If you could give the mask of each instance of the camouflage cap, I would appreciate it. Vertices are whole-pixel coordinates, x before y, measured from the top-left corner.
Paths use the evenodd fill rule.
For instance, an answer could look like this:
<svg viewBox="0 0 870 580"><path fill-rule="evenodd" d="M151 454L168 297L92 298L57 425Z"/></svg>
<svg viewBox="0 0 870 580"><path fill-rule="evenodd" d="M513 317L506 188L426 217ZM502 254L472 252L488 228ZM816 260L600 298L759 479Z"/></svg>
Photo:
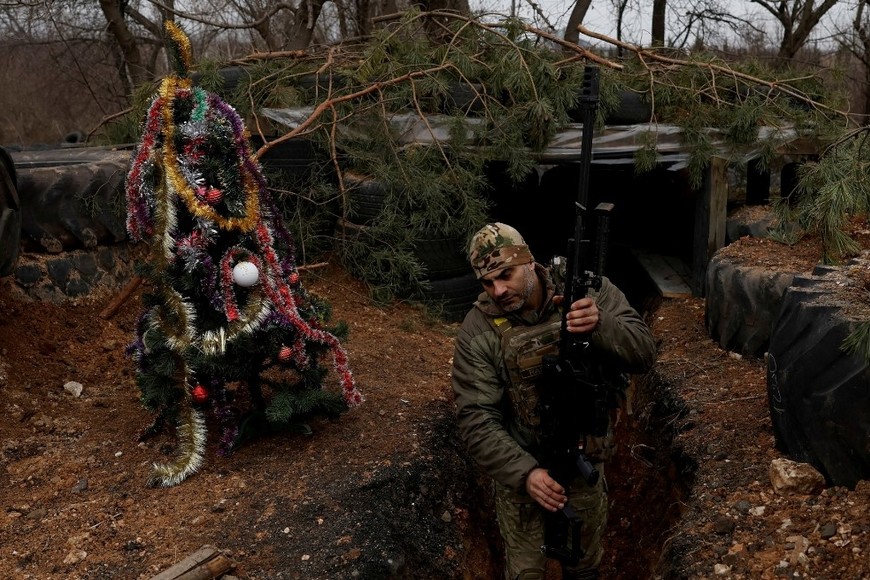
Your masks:
<svg viewBox="0 0 870 580"><path fill-rule="evenodd" d="M507 267L531 263L534 259L526 243L518 231L512 227L502 223L496 222L488 224L475 233L471 241L469 249L469 261L476 274L478 279L490 273Z"/></svg>

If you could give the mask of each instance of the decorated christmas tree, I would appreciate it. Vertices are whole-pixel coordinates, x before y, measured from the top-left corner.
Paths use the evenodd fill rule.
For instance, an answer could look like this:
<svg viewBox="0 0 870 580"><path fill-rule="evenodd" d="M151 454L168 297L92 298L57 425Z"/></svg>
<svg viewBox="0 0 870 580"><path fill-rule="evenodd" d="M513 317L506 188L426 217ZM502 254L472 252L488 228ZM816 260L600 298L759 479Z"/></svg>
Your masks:
<svg viewBox="0 0 870 580"><path fill-rule="evenodd" d="M307 421L316 416L335 416L362 401L339 339L345 328L328 328L329 305L304 290L295 260L293 243L268 192L262 172L249 147L248 134L237 112L217 96L193 85L189 77L191 50L189 39L176 24L165 23L175 72L164 79L148 110L141 142L135 153L127 181L127 228L132 239L148 243L148 256L140 271L148 283L135 340L128 350L137 364L137 380L143 404L156 415L143 436L175 424L179 451L172 462L153 465L151 485L175 486L202 466L207 440L208 412L221 429L218 453L227 455L247 435L282 429L308 430ZM322 386L329 372L321 360L330 356L341 387L334 392Z"/></svg>

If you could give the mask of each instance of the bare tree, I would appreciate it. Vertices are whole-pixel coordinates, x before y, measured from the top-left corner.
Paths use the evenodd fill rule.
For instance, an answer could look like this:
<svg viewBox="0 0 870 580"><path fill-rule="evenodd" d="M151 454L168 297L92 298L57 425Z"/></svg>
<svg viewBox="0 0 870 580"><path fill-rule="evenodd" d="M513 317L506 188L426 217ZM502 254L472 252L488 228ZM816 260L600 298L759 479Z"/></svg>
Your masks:
<svg viewBox="0 0 870 580"><path fill-rule="evenodd" d="M783 61L794 58L798 52L806 43L810 35L821 19L837 4L839 0L823 0L817 6L815 0L750 0L750 2L758 5L774 17L781 27L782 33L778 56Z"/></svg>

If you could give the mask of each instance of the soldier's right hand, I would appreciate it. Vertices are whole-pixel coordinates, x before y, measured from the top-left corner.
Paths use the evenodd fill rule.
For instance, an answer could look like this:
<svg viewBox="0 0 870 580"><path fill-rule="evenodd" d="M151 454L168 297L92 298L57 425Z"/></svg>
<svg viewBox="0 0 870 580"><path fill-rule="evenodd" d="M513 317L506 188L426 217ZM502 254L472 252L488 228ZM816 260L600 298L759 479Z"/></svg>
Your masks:
<svg viewBox="0 0 870 580"><path fill-rule="evenodd" d="M564 488L548 474L548 470L541 468L535 468L529 474L526 480L526 489L530 496L538 502L543 508L553 512L563 508L567 499Z"/></svg>

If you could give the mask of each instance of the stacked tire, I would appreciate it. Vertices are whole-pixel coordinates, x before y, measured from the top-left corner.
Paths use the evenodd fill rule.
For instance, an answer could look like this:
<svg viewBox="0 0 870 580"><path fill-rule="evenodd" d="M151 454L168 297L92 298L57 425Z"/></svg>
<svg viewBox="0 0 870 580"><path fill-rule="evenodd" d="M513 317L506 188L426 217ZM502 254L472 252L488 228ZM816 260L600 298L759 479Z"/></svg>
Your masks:
<svg viewBox="0 0 870 580"><path fill-rule="evenodd" d="M18 176L18 193L21 209L21 247L23 251L13 273L16 287L31 298L56 302L90 293L97 286L119 287L133 275L134 261L127 243L124 184L132 150L77 146L10 151Z"/></svg>
<svg viewBox="0 0 870 580"><path fill-rule="evenodd" d="M841 268L819 267L809 276L797 276L785 294L777 323L772 333L768 355L767 386L770 412L777 446L795 460L813 464L825 475L829 483L853 488L859 480L870 478L870 370L866 357L848 352L843 347L844 340L866 322L866 315L856 314L856 293L848 294L848 289L856 287L845 274L852 268L868 269L867 258Z"/></svg>
<svg viewBox="0 0 870 580"><path fill-rule="evenodd" d="M443 319L452 322L460 322L472 306L482 290L481 286L470 266L465 254L463 240L456 238L443 238L427 239L417 240L415 247L415 255L423 266L426 273L424 284L424 300L429 306L438 311Z"/></svg>
<svg viewBox="0 0 870 580"><path fill-rule="evenodd" d="M419 290L406 298L421 302L438 313L445 320L452 322L460 321L472 306L481 290L480 285L473 273L465 255L464 239L433 234L427 235L424 231L414 240L412 251L413 256L422 268L423 274ZM377 223L389 200L390 192L386 185L375 178L349 170L342 174L346 195L347 220L340 220L336 237L340 242L351 236L358 242L366 239L370 227ZM370 238L367 243L373 248L378 242Z"/></svg>
<svg viewBox="0 0 870 580"><path fill-rule="evenodd" d="M772 331L786 290L793 283L795 272L772 271L767 268L737 264L717 253L713 257L707 267L705 285L705 322L708 333L724 349L750 356L762 356L767 349Z"/></svg>
<svg viewBox="0 0 870 580"><path fill-rule="evenodd" d="M19 174L18 190L22 206L22 231L26 250L52 253L117 243L126 240L124 194L124 182L132 151L93 147L12 152Z"/></svg>

